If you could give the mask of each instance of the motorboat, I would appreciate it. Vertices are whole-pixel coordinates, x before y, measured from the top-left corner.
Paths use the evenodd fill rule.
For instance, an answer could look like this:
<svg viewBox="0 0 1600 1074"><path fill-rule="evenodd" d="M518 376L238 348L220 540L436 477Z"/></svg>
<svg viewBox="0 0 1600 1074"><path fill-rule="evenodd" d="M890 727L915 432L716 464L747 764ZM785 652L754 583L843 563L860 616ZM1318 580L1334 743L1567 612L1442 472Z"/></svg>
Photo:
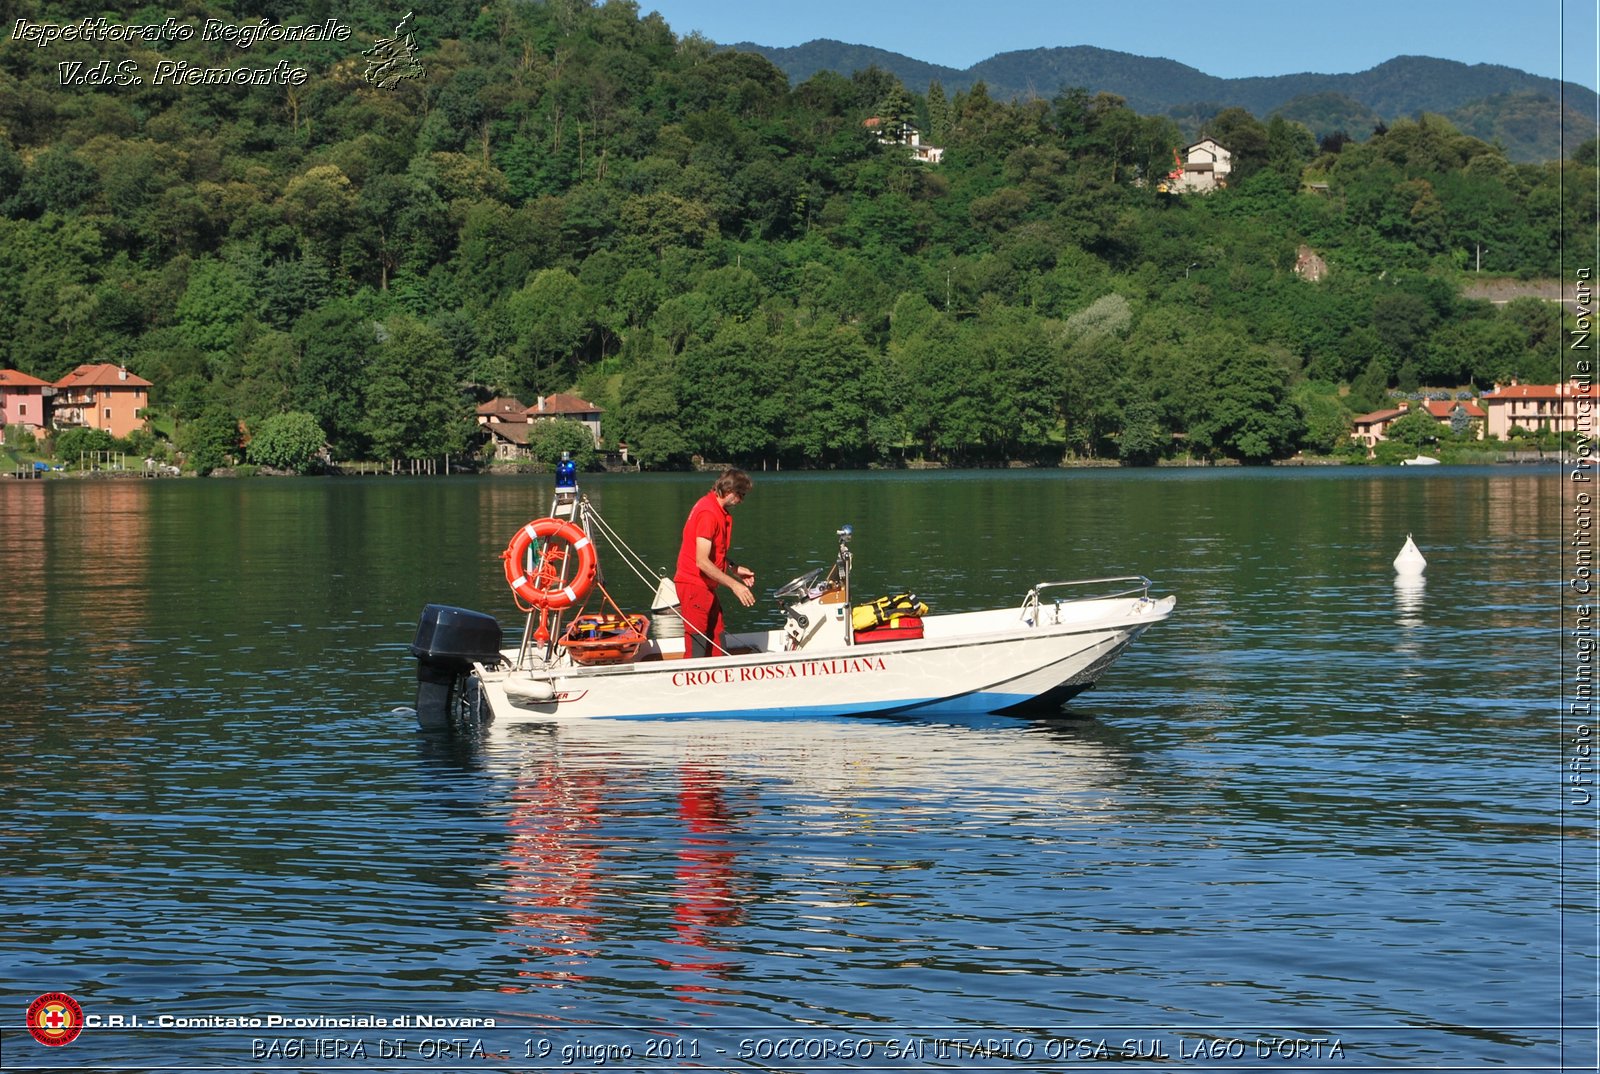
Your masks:
<svg viewBox="0 0 1600 1074"><path fill-rule="evenodd" d="M502 555L506 577L525 619L520 635L508 639L494 615L440 603L424 607L411 648L417 663L419 723L431 728L486 722L699 718L823 718L893 714L964 715L1049 711L1094 684L1134 640L1173 613L1176 596L1152 596L1153 582L1141 575L1037 582L1006 608L933 614L912 593L859 602L851 591L852 527L838 527L834 562L796 577L773 592L783 620L771 629L726 635L723 655L692 658L671 580L654 576L578 489L573 477L559 475L551 513L520 528ZM616 607L599 573L598 541L606 541L649 591L653 618Z"/></svg>
<svg viewBox="0 0 1600 1074"><path fill-rule="evenodd" d="M1419 455L1409 459L1401 460L1400 465L1407 466L1431 466L1440 465L1440 460L1431 456Z"/></svg>

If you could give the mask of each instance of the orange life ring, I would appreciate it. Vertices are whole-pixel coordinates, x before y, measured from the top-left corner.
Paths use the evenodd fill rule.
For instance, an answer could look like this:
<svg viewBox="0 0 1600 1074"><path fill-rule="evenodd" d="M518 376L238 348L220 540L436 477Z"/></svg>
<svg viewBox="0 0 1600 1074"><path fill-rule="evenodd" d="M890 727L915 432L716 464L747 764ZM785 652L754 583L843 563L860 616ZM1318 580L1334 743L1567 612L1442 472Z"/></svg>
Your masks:
<svg viewBox="0 0 1600 1074"><path fill-rule="evenodd" d="M561 610L572 606L582 600L593 584L597 571L597 552L590 537L575 523L552 518L541 518L530 522L516 532L502 556L506 580L514 592L533 609ZM553 546L552 539L564 542L577 557L576 570L571 580L563 583L560 565L568 552ZM535 541L546 541L545 546L530 570L526 562L528 551Z"/></svg>

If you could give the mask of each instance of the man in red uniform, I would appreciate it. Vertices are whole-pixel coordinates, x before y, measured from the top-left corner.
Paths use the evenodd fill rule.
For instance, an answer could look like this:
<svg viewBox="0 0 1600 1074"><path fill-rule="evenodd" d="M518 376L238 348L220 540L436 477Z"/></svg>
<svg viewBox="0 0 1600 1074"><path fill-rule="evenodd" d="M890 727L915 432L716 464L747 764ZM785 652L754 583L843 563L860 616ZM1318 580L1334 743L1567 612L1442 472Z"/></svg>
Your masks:
<svg viewBox="0 0 1600 1074"><path fill-rule="evenodd" d="M751 478L742 470L728 468L719 477L709 492L695 503L686 522L674 577L691 658L726 654L722 647L723 629L722 611L715 591L718 584L727 586L745 608L756 602L751 589L756 576L749 568L730 564L727 557L731 541L732 521L729 508L743 500L752 486Z"/></svg>

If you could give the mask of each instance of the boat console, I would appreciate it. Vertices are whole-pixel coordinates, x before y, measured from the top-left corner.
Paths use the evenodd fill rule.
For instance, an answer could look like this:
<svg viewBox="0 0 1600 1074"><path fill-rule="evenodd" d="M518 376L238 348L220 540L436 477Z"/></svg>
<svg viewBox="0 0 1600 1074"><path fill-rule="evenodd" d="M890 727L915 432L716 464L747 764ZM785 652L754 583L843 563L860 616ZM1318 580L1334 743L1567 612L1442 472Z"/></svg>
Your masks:
<svg viewBox="0 0 1600 1074"><path fill-rule="evenodd" d="M853 535L853 527L846 525L835 531L839 541L837 560L830 568L818 568L797 577L777 589L773 594L786 618L782 632L785 651L843 646L851 643L850 586L851 551L849 543Z"/></svg>

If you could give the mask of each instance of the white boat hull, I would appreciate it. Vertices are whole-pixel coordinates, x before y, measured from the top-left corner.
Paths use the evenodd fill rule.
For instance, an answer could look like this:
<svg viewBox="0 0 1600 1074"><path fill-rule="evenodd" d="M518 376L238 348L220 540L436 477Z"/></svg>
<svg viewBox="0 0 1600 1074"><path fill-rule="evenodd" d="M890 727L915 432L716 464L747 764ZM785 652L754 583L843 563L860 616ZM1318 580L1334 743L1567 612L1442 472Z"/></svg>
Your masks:
<svg viewBox="0 0 1600 1074"><path fill-rule="evenodd" d="M1176 599L1141 596L1079 601L1033 608L1030 613L1009 609L923 617L923 638L785 651L782 631L728 637L731 656L700 659L667 659L652 641L634 662L609 666L543 665L518 666L518 650L507 650L500 666L472 665L483 716L498 722L592 719L696 718L715 717L810 718L893 713L987 713L1061 701L1090 686L1136 637L1171 614Z"/></svg>

